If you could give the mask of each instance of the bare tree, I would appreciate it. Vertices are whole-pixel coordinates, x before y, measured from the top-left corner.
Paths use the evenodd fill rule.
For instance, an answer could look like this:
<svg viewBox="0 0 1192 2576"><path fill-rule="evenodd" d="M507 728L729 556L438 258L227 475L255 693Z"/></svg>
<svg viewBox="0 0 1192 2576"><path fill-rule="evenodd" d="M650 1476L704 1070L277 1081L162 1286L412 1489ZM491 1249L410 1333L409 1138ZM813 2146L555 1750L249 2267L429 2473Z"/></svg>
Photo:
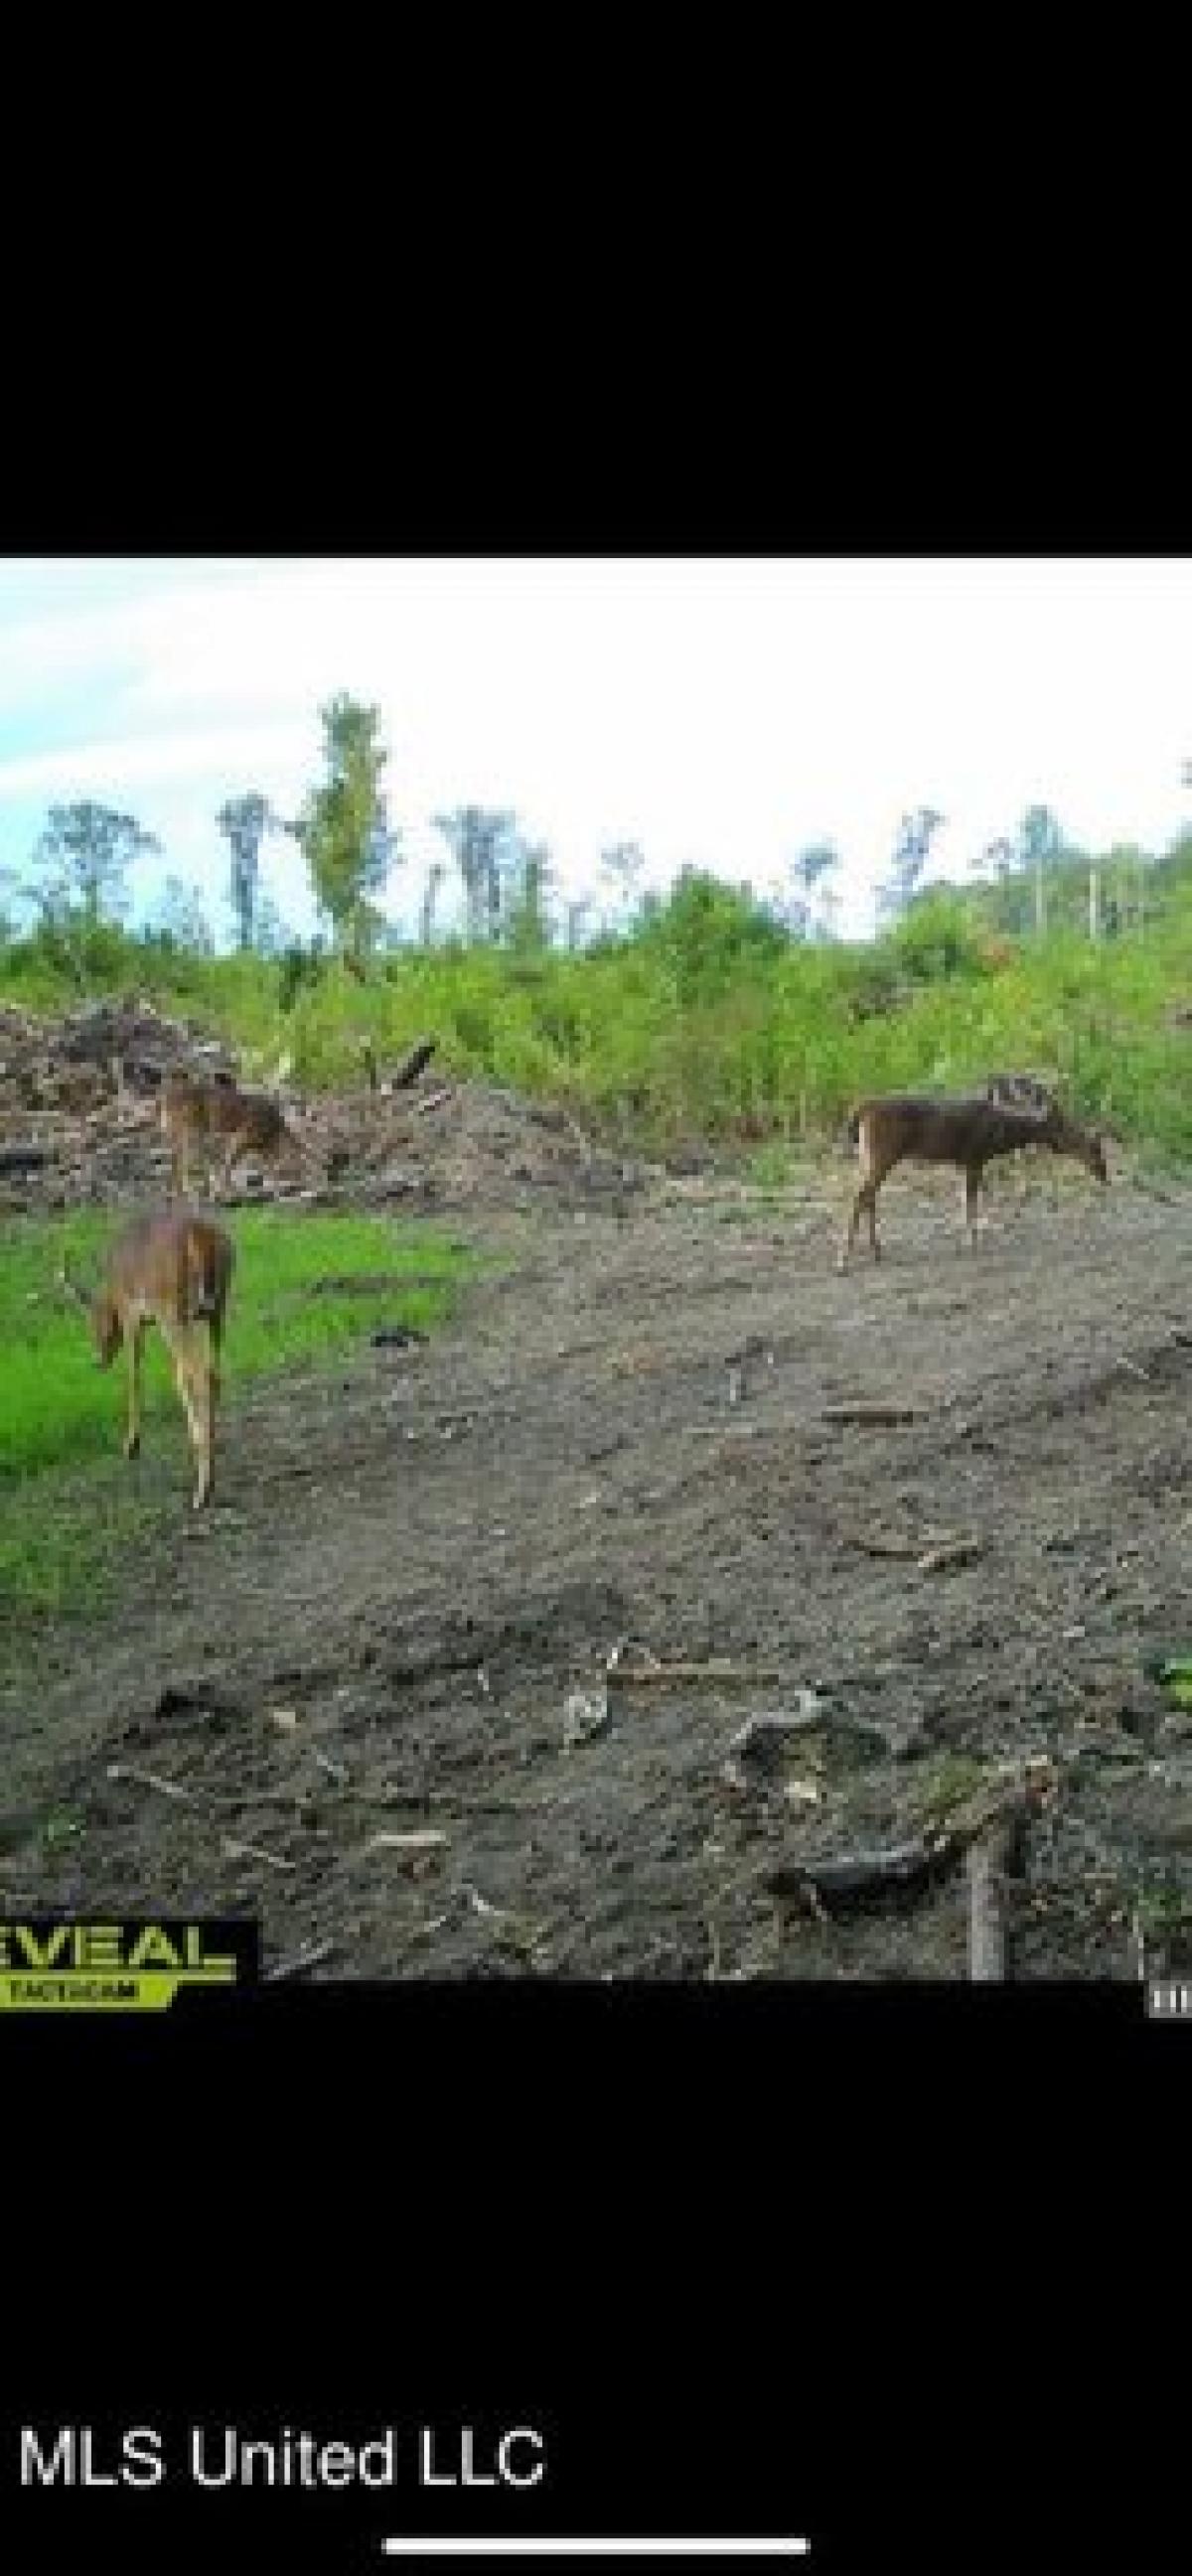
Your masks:
<svg viewBox="0 0 1192 2576"><path fill-rule="evenodd" d="M434 918L439 892L446 873L445 863L435 860L429 864L421 902L419 937L421 947L428 948L432 945Z"/></svg>
<svg viewBox="0 0 1192 2576"><path fill-rule="evenodd" d="M230 853L230 895L240 949L245 952L253 946L257 920L260 846L266 832L286 829L265 796L254 790L226 800L216 816L217 826L228 842Z"/></svg>
<svg viewBox="0 0 1192 2576"><path fill-rule="evenodd" d="M434 817L435 827L443 833L455 857L464 883L468 938L474 941L499 939L502 926L507 875L516 845L515 834L516 818L512 812L468 806Z"/></svg>
<svg viewBox="0 0 1192 2576"><path fill-rule="evenodd" d="M916 891L929 857L931 841L946 818L935 809L924 807L902 817L889 879L879 892L878 911L894 916L902 911Z"/></svg>

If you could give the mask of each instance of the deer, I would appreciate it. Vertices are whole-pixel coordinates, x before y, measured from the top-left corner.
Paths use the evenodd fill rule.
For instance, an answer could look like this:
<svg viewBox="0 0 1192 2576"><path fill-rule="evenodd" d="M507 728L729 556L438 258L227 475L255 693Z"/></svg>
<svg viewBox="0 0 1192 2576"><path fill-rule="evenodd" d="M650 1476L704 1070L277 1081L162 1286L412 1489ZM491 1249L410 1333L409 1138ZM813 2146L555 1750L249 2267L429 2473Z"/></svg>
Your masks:
<svg viewBox="0 0 1192 2576"><path fill-rule="evenodd" d="M268 1093L245 1090L229 1078L203 1078L177 1068L166 1075L161 1086L159 1118L162 1131L170 1147L173 1189L184 1198L189 1195L191 1146L197 1142L205 1150L222 1143L224 1151L221 1185L224 1194L230 1189L235 1164L250 1150L275 1163L281 1158L299 1161L309 1171L325 1177L316 1157L287 1121L279 1102ZM206 1154L207 1196L211 1196L210 1150Z"/></svg>
<svg viewBox="0 0 1192 2576"><path fill-rule="evenodd" d="M140 1448L140 1375L143 1333L156 1325L169 1352L195 1464L194 1510L205 1508L213 1489L215 1412L220 1389L219 1358L234 1263L234 1245L225 1230L207 1217L182 1208L141 1216L117 1237L98 1286L88 1288L72 1277L64 1260L58 1272L59 1284L86 1312L100 1368L109 1368L123 1344L128 1360L128 1401L124 1456L131 1461Z"/></svg>
<svg viewBox="0 0 1192 2576"><path fill-rule="evenodd" d="M1029 1146L1041 1146L1076 1159L1103 1185L1109 1177L1102 1138L1070 1117L1054 1097L1037 1086L1046 1107L1029 1109L979 1095L942 1096L894 1094L866 1099L856 1106L848 1123L848 1141L858 1149L861 1178L836 1266L843 1273L855 1243L862 1214L868 1212L870 1241L874 1261L881 1259L875 1211L877 1193L889 1173L903 1160L954 1166L964 1174L964 1213L970 1247L976 1251L979 1192L986 1162Z"/></svg>

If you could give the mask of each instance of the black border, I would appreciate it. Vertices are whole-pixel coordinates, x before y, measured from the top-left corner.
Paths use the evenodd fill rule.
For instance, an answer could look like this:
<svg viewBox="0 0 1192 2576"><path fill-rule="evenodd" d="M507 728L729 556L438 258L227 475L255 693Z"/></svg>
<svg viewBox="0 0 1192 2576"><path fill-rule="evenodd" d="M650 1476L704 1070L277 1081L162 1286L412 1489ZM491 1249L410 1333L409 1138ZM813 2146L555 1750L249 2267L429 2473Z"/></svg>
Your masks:
<svg viewBox="0 0 1192 2576"><path fill-rule="evenodd" d="M883 2564L896 2528L916 2565L1026 2564L1024 2515L1066 2552L1117 2523L1138 2543L1163 2495L1153 2428L1154 2309L1168 2295L1182 2237L1179 2158L1189 2096L1189 2033L1148 2022L1140 1988L570 1987L496 1981L450 1986L267 1988L142 2021L13 2019L3 2032L9 2249L37 2254L31 2283L6 2299L7 2395L0 2425L0 2532L21 2564L68 2565L109 2536L130 2570L189 2540L223 2566L374 2564L381 2530L809 2531L818 2569ZM268 2438L282 2423L340 2440L427 2422L489 2435L515 2421L548 2435L549 2486L532 2499L292 2494L23 2494L12 2484L13 2423L91 2423L109 2460L122 2425L167 2425L175 2454L194 2420ZM1075 2449L1064 2423L1074 2394L1086 2428Z"/></svg>
<svg viewBox="0 0 1192 2576"><path fill-rule="evenodd" d="M558 2428L550 2507L557 2529L812 2529L820 2567L883 2564L894 2527L912 2565L1049 2564L1038 2516L1052 2517L1051 2565L1126 2527L1132 2565L1162 2485L1152 2423L1163 2384L1150 2309L1170 2294L1183 2236L1179 2184L1191 2061L1185 2031L1148 2025L1138 1989L552 1988L495 1982L463 1988L328 1986L207 1999L148 2024L9 2020L1 2032L8 2252L4 2442L18 2422L313 2421L336 2434L391 2421L542 2419ZM682 334L663 300L657 328L537 349L535 369L467 347L338 407L296 361L270 380L179 331L135 384L81 407L86 365L9 403L0 549L10 554L1167 555L1192 552L1192 502L1180 403L1112 387L1112 343L1094 376L1031 373L1035 342L978 344L987 306L923 368L912 314L876 333L854 302L842 353L805 332L796 292L759 337ZM0 2540L13 2564L70 2565L116 2532L123 2567L179 2563L187 2529L210 2567L207 2518L170 2498L20 2497L0 2451ZM220 2569L265 2563L354 2566L352 2500L342 2495L318 2532L308 2499L248 2501L217 2532ZM1074 2394L1083 2427L1074 2447L1062 2421Z"/></svg>

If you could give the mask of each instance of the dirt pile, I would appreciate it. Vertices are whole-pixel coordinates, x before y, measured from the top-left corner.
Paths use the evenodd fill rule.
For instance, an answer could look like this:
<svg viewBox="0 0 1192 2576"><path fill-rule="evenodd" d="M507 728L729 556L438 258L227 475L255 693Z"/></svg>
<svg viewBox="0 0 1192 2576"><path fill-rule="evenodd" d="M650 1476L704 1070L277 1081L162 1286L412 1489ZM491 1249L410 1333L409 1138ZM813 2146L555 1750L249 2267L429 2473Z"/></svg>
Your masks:
<svg viewBox="0 0 1192 2576"><path fill-rule="evenodd" d="M0 1006L0 1213L139 1201L164 1192L169 1166L155 1105L163 1073L178 1064L259 1084L260 1074L197 1028L162 1014L137 996L87 1005L53 1022L12 1006ZM568 1113L482 1082L441 1077L429 1047L409 1086L305 1095L288 1085L282 1095L288 1115L328 1165L327 1203L366 1207L528 1204L543 1195L564 1206L624 1209L644 1178L639 1169L592 1145ZM249 1165L236 1177L235 1198L294 1195L293 1177Z"/></svg>

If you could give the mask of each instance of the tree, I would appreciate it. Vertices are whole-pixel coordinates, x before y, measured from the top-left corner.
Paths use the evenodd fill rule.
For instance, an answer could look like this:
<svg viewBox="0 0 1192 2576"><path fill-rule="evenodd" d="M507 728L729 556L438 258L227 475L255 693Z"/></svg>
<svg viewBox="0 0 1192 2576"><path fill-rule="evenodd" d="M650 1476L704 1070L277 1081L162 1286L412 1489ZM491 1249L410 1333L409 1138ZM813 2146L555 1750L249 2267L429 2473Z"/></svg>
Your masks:
<svg viewBox="0 0 1192 2576"><path fill-rule="evenodd" d="M1113 844L1105 861L1105 927L1121 929L1132 923L1135 929L1142 929L1145 917L1146 871L1149 863L1146 852L1137 844Z"/></svg>
<svg viewBox="0 0 1192 2576"><path fill-rule="evenodd" d="M500 937L505 903L506 877L517 850L516 817L512 812L468 806L434 818L436 828L445 836L459 867L465 890L468 939L496 941Z"/></svg>
<svg viewBox="0 0 1192 2576"><path fill-rule="evenodd" d="M0 946L15 938L15 915L8 907L19 895L20 889L16 873L10 866L0 865Z"/></svg>
<svg viewBox="0 0 1192 2576"><path fill-rule="evenodd" d="M582 944L583 924L593 908L591 898L584 897L568 901L566 907L566 943L568 951L576 951Z"/></svg>
<svg viewBox="0 0 1192 2576"><path fill-rule="evenodd" d="M419 938L421 947L428 948L432 945L434 916L439 892L446 871L444 863L436 860L429 864L421 905Z"/></svg>
<svg viewBox="0 0 1192 2576"><path fill-rule="evenodd" d="M195 888L172 873L166 876L155 911L154 926L159 934L173 946L197 955L214 954L214 940L201 900Z"/></svg>
<svg viewBox="0 0 1192 2576"><path fill-rule="evenodd" d="M230 845L230 898L235 918L239 948L244 952L253 946L258 898L260 844L266 831L285 829L266 798L257 791L249 791L236 798L226 800L216 818L218 827Z"/></svg>
<svg viewBox="0 0 1192 2576"><path fill-rule="evenodd" d="M139 856L160 854L161 844L155 835L144 830L132 816L90 800L49 807L47 823L33 851L34 877L28 890L45 920L61 922L64 916L81 916L86 928L94 928L106 916L117 920L128 906L125 881L129 867Z"/></svg>
<svg viewBox="0 0 1192 2576"><path fill-rule="evenodd" d="M269 959L280 959L295 945L294 934L275 903L267 893L258 893L255 901L253 923L253 946L259 956Z"/></svg>
<svg viewBox="0 0 1192 2576"><path fill-rule="evenodd" d="M823 842L805 846L792 862L790 872L795 882L796 892L786 905L786 917L797 938L809 936L814 926L815 888L839 866L839 856L833 843ZM826 886L820 900L820 913L834 909L829 890Z"/></svg>
<svg viewBox="0 0 1192 2576"><path fill-rule="evenodd" d="M1038 935L1043 936L1046 930L1046 872L1053 866L1062 848L1062 834L1056 817L1046 805L1034 805L1026 811L1019 829L1019 847L1022 863L1033 875L1035 891L1035 924Z"/></svg>
<svg viewBox="0 0 1192 2576"><path fill-rule="evenodd" d="M626 922L631 921L636 904L638 887L645 865L645 854L639 842L628 840L609 845L600 855L600 875L614 888L614 898Z"/></svg>
<svg viewBox="0 0 1192 2576"><path fill-rule="evenodd" d="M929 857L931 840L946 818L934 808L920 808L902 818L889 879L879 892L878 903L879 912L889 915L901 912L914 894Z"/></svg>
<svg viewBox="0 0 1192 2576"><path fill-rule="evenodd" d="M399 847L400 833L389 828L381 775L389 756L379 742L380 710L340 693L321 709L327 780L308 794L298 818L284 826L303 850L317 904L330 921L337 949L359 966L375 941L381 918L374 899L383 886Z"/></svg>
<svg viewBox="0 0 1192 2576"><path fill-rule="evenodd" d="M554 880L550 851L546 844L518 841L514 877L508 905L507 928L511 946L522 952L542 950L549 942L548 894Z"/></svg>

